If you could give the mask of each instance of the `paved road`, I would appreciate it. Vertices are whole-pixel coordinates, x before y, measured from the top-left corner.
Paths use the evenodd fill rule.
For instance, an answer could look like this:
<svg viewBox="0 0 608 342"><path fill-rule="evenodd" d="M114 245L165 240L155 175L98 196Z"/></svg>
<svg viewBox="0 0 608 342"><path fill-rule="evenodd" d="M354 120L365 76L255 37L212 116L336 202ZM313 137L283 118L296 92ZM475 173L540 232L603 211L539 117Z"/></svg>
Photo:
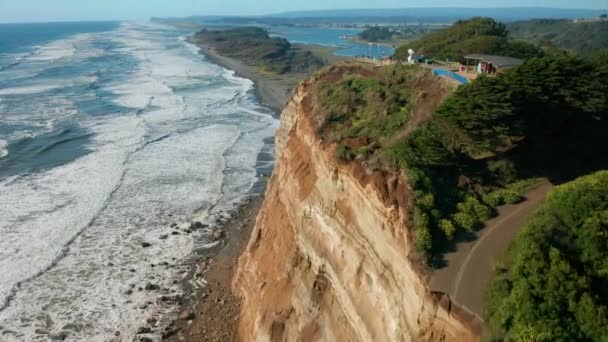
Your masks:
<svg viewBox="0 0 608 342"><path fill-rule="evenodd" d="M455 252L446 254L445 258L447 266L437 270L432 275L430 285L432 290L448 293L454 302L470 311L483 321L484 304L484 296L494 271L494 261L502 255L533 212L541 204L552 187L550 183L545 183L528 193L525 201L516 205L508 205L500 207L498 216L486 222L485 228L476 233L477 237L474 241L463 242L458 244Z"/></svg>

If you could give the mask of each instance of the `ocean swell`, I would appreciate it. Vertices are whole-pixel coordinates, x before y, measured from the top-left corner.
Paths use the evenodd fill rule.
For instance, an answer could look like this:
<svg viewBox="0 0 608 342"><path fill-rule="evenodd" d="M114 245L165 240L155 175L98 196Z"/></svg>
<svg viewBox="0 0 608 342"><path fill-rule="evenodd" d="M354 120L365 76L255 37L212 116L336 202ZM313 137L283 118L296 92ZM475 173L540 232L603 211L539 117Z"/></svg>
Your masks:
<svg viewBox="0 0 608 342"><path fill-rule="evenodd" d="M0 242L0 340L42 340L67 335L69 340L107 341L119 330L121 338L130 340L146 319L158 322L157 331L176 308L158 298L180 295L179 282L188 268L188 261L197 247L208 243L210 230L189 231L191 220L199 220L214 225L247 196L258 180L257 155L273 150L268 145L278 124L270 111L260 106L252 93L252 82L235 76L231 72L203 60L196 50L179 38L179 33L156 26L124 24L114 31L80 35L44 45L37 54L10 70L16 74L45 69L51 63L56 76L47 71L28 79L11 79L11 86L4 89L3 105L10 114L2 124L20 128L8 138L12 151L32 151L32 159L39 160L63 154L66 162L50 167L41 166L0 181ZM108 46L101 57L95 46ZM73 153L76 148L86 149L86 154ZM55 82L56 88L42 88Z"/></svg>
<svg viewBox="0 0 608 342"><path fill-rule="evenodd" d="M8 144L5 140L1 140L0 138L0 158L2 158L8 155L8 150L7 146Z"/></svg>

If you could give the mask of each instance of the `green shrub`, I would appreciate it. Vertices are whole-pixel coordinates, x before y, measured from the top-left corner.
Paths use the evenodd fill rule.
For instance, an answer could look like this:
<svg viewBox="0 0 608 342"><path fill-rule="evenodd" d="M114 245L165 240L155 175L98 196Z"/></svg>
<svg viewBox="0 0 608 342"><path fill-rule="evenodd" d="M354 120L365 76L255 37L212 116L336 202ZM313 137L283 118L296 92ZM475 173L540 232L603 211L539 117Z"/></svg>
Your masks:
<svg viewBox="0 0 608 342"><path fill-rule="evenodd" d="M344 161L353 161L356 156L352 149L348 146L342 145L338 145L336 149L336 150L335 154L338 159Z"/></svg>
<svg viewBox="0 0 608 342"><path fill-rule="evenodd" d="M479 220L473 214L465 212L458 212L452 216L452 220L461 228L467 231L472 232L479 224Z"/></svg>
<svg viewBox="0 0 608 342"><path fill-rule="evenodd" d="M488 170L493 176L495 181L502 185L508 184L516 180L517 176L517 171L514 162L506 159L502 159L494 161L488 161Z"/></svg>
<svg viewBox="0 0 608 342"><path fill-rule="evenodd" d="M483 201L488 205L495 208L501 205L505 204L505 202L501 192L500 190L498 191L494 191L483 196Z"/></svg>
<svg viewBox="0 0 608 342"><path fill-rule="evenodd" d="M460 212L466 213L471 216L476 218L479 221L484 221L490 219L492 216L492 209L480 202L476 197L472 195L468 195L463 202L457 204L457 207Z"/></svg>
<svg viewBox="0 0 608 342"><path fill-rule="evenodd" d="M428 124L423 127L414 131L407 137L398 142L387 149L389 158L391 164L400 167L404 167L422 169L426 169L432 167L443 167L455 165L455 156L446 146L441 135L441 130L436 126L432 124Z"/></svg>
<svg viewBox="0 0 608 342"><path fill-rule="evenodd" d="M424 213L419 209L415 207L414 212L415 241L416 249L427 257L429 255L432 249L432 236L430 230L430 221L428 215Z"/></svg>
<svg viewBox="0 0 608 342"><path fill-rule="evenodd" d="M433 208L435 203L433 194L420 192L419 193L416 197L416 205L425 211Z"/></svg>
<svg viewBox="0 0 608 342"><path fill-rule="evenodd" d="M518 193L512 190L504 190L500 192L503 199L504 203L509 204L516 204L522 201L523 197Z"/></svg>
<svg viewBox="0 0 608 342"><path fill-rule="evenodd" d="M439 227L443 232L448 240L452 240L454 236L456 229L456 228L452 222L453 221L451 221L447 219L443 219L439 221Z"/></svg>

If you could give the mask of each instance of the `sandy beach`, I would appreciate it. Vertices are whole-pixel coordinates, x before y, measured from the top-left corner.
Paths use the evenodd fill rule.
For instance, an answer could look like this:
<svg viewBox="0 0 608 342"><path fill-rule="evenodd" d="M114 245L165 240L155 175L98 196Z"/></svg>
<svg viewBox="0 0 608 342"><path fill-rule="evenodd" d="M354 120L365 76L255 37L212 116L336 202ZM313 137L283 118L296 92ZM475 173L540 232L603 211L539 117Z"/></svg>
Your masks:
<svg viewBox="0 0 608 342"><path fill-rule="evenodd" d="M249 200L236 210L232 218L223 224L217 237L220 242L219 246L206 252L184 280L183 284L186 293L185 300L181 303L179 317L163 332L163 339L170 341L223 341L234 341L237 337L240 309L240 300L232 293L231 284L239 257L247 243L259 210L262 204L268 173L257 184ZM257 67L248 65L237 59L220 55L209 46L196 44L200 48L200 52L210 61L235 72L237 76L252 80L255 85L254 89L260 103L274 111L278 117L297 83L306 78L306 74L293 73L279 75L263 71ZM306 46L302 45L298 48L308 49L319 55L329 64L345 59L346 58L333 55L333 49L317 45Z"/></svg>
<svg viewBox="0 0 608 342"><path fill-rule="evenodd" d="M182 304L178 318L170 328L164 332L163 339L170 341L234 341L237 335L240 309L240 300L232 293L231 286L232 278L237 266L238 258L246 245L257 215L263 201L263 195L253 195L250 200L242 205L235 216L222 226L221 246L209 251L202 256L197 266L190 273L184 281L184 286L188 295Z"/></svg>
<svg viewBox="0 0 608 342"><path fill-rule="evenodd" d="M237 260L247 243L258 212L262 204L266 178L271 175L266 174L256 187L249 200L236 210L232 218L223 224L218 235L220 242L219 246L205 253L183 282L186 295L180 306L180 313L174 323L163 332L163 340L174 341L232 341L236 339L239 321L240 305L239 298L235 297L231 289L232 278L237 266ZM203 55L212 62L234 71L237 76L252 80L255 84L256 95L261 103L274 111L278 115L289 98L293 89L305 75L272 75L263 73L234 58L222 56L206 46L198 45Z"/></svg>
<svg viewBox="0 0 608 342"><path fill-rule="evenodd" d="M197 45L201 50L201 54L214 63L234 71L236 75L245 78L252 80L255 84L255 90L260 102L274 111L278 115L289 98L291 91L295 88L301 77L289 76L280 76L262 72L257 70L253 67L247 65L236 59L220 55L211 48L204 45Z"/></svg>

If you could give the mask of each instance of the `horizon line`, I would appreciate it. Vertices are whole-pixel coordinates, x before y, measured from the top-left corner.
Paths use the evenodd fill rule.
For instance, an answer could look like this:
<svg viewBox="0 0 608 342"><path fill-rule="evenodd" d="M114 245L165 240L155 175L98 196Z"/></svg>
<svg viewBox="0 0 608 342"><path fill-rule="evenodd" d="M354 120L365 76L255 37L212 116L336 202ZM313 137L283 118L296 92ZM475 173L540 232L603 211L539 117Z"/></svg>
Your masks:
<svg viewBox="0 0 608 342"><path fill-rule="evenodd" d="M324 9L298 10L294 10L263 14L253 14L249 15L245 14L240 15L236 14L196 14L184 16L177 16L163 17L154 15L147 18L99 19L82 19L27 21L0 21L0 25L9 24L33 24L56 23L75 23L98 22L114 22L139 21L156 19L185 19L195 17L241 18L279 17L282 15L293 13L307 13L336 11L360 11L397 10L420 9L465 9L476 10L499 9L541 9L554 10L577 11L608 11L608 8L572 8L556 7L534 6L503 6L481 7L457 6L445 6L433 7L435 6L421 7L390 7L368 8L346 8ZM381 18L401 17L404 15L388 15ZM541 16L535 19L543 19Z"/></svg>

